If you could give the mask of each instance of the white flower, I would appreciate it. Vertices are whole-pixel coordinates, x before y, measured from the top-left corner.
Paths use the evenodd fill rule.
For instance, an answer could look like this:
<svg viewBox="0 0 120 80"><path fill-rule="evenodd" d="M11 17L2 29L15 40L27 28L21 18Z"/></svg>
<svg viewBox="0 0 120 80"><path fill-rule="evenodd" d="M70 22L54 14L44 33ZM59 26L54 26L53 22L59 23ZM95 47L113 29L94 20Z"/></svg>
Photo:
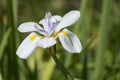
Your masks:
<svg viewBox="0 0 120 80"><path fill-rule="evenodd" d="M19 57L25 59L27 59L33 52L36 48L37 47L47 48L56 44L56 38L60 38L59 39L62 45L68 52L73 53L80 53L80 52L82 48L81 44L77 36L73 33L67 29L65 28L73 24L78 20L80 16L80 12L76 10L73 10L69 12L62 17L58 15L56 15L52 16L50 12L46 13L45 18L40 21L39 24L38 24L34 22L30 22L22 23L18 28L19 31L24 33L25 32L32 32L31 34L26 37L18 48L17 52L16 52ZM34 32L38 32L40 34L38 34Z"/></svg>

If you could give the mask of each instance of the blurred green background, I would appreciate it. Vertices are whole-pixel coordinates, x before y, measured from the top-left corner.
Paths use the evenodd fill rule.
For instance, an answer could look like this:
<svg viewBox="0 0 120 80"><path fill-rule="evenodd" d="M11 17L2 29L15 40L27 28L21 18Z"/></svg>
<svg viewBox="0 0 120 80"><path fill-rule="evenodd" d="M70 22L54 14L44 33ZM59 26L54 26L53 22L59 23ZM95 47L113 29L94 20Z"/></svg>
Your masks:
<svg viewBox="0 0 120 80"><path fill-rule="evenodd" d="M17 55L16 56L16 51L20 43L29 33L20 33L16 30L20 23L31 21L38 22L43 18L44 18L46 12L50 11L53 15L56 14L63 16L66 13L71 10L80 10L81 14L81 16L78 22L69 28L72 31L78 36L81 41L83 48L82 52L79 54L72 54L65 51L61 44L58 41L57 48L57 54L59 58L64 65L67 69L73 76L76 80L120 80L120 0L0 0L0 80L65 80L64 76L56 65L55 63L49 54L49 53L48 49L37 48L33 55L28 59L26 60L19 59Z"/></svg>

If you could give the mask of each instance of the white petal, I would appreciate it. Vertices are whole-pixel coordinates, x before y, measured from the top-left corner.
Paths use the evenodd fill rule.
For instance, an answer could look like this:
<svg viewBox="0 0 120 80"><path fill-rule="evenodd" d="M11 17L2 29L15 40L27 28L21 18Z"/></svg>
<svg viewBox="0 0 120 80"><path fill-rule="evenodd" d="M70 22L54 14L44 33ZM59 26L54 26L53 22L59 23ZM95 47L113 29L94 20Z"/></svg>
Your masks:
<svg viewBox="0 0 120 80"><path fill-rule="evenodd" d="M60 41L65 49L69 52L72 53L80 53L82 49L82 46L79 39L78 38L75 34L66 29L62 30L67 34L65 36L65 34L61 32L58 36L60 40Z"/></svg>
<svg viewBox="0 0 120 80"><path fill-rule="evenodd" d="M41 29L42 29L37 23L33 22L24 22L26 23L22 23L18 28L19 31L22 32L28 32L37 31L37 28L36 30L35 26L40 28Z"/></svg>
<svg viewBox="0 0 120 80"><path fill-rule="evenodd" d="M45 19L43 19L39 21L39 24L42 24L44 28L45 27L47 26L47 25L45 21Z"/></svg>
<svg viewBox="0 0 120 80"><path fill-rule="evenodd" d="M39 41L40 37L33 38L35 39L31 41L31 37L38 34L35 33L33 32L25 38L20 45L17 50L16 53L19 57L23 59L27 59L33 52L36 48L37 47L36 42Z"/></svg>
<svg viewBox="0 0 120 80"><path fill-rule="evenodd" d="M50 12L46 12L45 19L51 18L52 16Z"/></svg>
<svg viewBox="0 0 120 80"><path fill-rule="evenodd" d="M59 22L62 18L62 17L58 15L53 15L55 16L52 16L50 20L51 20L51 23L56 23L57 20ZM45 19L43 19L38 23L41 24L44 26L46 26Z"/></svg>
<svg viewBox="0 0 120 80"><path fill-rule="evenodd" d="M56 28L56 32L58 32L60 30L73 24L78 20L80 16L80 12L76 10L73 10L64 15L60 22Z"/></svg>
<svg viewBox="0 0 120 80"><path fill-rule="evenodd" d="M52 37L50 38L46 37L44 38L39 40L37 43L38 46L43 48L47 48L56 44L56 40Z"/></svg>
<svg viewBox="0 0 120 80"><path fill-rule="evenodd" d="M59 22L61 22L59 21L63 18L62 17L58 15L55 15L51 17L51 23L55 23L55 24Z"/></svg>

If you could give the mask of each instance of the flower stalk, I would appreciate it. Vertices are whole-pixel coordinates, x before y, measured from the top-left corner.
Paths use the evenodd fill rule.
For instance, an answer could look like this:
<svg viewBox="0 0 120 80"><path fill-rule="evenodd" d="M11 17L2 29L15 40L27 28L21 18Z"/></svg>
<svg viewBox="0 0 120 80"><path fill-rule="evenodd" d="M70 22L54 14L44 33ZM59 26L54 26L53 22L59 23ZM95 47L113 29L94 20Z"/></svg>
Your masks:
<svg viewBox="0 0 120 80"><path fill-rule="evenodd" d="M74 80L73 77L67 70L58 58L57 59L56 52L56 45L53 46L49 48L50 54L59 68L64 75L67 80Z"/></svg>

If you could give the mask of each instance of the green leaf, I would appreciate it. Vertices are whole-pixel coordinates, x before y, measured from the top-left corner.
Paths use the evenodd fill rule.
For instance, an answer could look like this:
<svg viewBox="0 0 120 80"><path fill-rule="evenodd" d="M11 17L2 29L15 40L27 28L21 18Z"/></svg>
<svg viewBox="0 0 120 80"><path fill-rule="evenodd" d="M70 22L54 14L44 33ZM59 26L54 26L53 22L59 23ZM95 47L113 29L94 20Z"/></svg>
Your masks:
<svg viewBox="0 0 120 80"><path fill-rule="evenodd" d="M8 37L10 36L11 28L9 28L3 38L0 45L0 60L1 60L3 53L8 41Z"/></svg>

